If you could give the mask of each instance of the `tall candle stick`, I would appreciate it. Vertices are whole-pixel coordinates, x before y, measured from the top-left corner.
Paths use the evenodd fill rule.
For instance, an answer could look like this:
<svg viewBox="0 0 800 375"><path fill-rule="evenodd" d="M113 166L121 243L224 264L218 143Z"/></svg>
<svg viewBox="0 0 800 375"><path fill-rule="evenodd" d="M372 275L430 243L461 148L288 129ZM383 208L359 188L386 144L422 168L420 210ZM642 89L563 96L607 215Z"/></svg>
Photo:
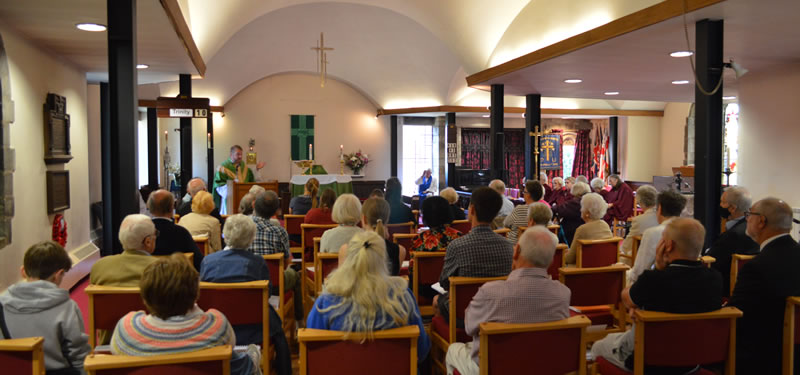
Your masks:
<svg viewBox="0 0 800 375"><path fill-rule="evenodd" d="M343 145L340 145L340 161L343 161L344 160L343 155Z"/></svg>
<svg viewBox="0 0 800 375"><path fill-rule="evenodd" d="M311 144L309 144L308 149L308 156L309 160L313 160L313 145Z"/></svg>

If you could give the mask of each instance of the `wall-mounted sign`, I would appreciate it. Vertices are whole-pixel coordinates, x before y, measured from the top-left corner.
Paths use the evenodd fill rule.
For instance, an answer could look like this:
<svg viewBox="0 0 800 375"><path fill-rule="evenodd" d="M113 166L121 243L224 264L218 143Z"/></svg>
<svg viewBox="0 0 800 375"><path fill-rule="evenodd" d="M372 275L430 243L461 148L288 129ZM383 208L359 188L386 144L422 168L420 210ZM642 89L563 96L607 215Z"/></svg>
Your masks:
<svg viewBox="0 0 800 375"><path fill-rule="evenodd" d="M447 146L447 162L450 163L457 163L459 158L459 156L457 150L457 144L455 143L448 143Z"/></svg>
<svg viewBox="0 0 800 375"><path fill-rule="evenodd" d="M157 116L160 118L207 118L210 114L209 98L171 98L159 97L156 101Z"/></svg>
<svg viewBox="0 0 800 375"><path fill-rule="evenodd" d="M169 116L172 117L193 117L194 113L192 109L186 109L170 108L169 111Z"/></svg>

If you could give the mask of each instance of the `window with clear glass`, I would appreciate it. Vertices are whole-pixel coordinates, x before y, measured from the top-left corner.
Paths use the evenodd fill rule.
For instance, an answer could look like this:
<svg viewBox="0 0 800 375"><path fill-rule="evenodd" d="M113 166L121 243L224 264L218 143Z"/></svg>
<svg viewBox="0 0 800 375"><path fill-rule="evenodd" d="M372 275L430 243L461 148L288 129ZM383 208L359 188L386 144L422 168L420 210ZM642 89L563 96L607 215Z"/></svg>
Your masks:
<svg viewBox="0 0 800 375"><path fill-rule="evenodd" d="M739 106L735 103L731 103L726 106L724 115L725 127L723 158L723 172L731 171L729 178L723 175L722 180L722 184L732 185L736 185L738 180L738 137L739 125L738 121L739 113Z"/></svg>
<svg viewBox="0 0 800 375"><path fill-rule="evenodd" d="M433 168L434 146L433 127L426 125L403 125L403 142L402 173L401 180L403 188L403 195L410 196L416 195L418 191L415 181L421 176L424 170Z"/></svg>

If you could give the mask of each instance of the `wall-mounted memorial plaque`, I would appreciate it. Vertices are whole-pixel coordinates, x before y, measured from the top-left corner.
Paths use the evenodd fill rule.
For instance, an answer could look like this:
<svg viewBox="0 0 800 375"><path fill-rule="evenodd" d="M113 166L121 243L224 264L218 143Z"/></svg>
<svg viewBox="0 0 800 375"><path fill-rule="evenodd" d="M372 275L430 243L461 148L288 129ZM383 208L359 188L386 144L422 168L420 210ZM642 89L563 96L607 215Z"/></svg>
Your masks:
<svg viewBox="0 0 800 375"><path fill-rule="evenodd" d="M72 159L70 151L70 117L66 112L66 98L52 93L48 93L44 109L44 123L45 153L44 158L46 164L67 163Z"/></svg>
<svg viewBox="0 0 800 375"><path fill-rule="evenodd" d="M63 211L70 208L69 171L46 171L47 193L47 208L49 214Z"/></svg>

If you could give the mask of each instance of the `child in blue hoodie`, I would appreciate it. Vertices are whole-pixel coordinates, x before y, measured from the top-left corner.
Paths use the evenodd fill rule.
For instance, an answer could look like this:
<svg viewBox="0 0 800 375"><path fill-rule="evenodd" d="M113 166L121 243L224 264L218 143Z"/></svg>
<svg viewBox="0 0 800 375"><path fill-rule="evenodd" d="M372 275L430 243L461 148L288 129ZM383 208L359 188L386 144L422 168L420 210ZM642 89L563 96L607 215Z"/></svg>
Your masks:
<svg viewBox="0 0 800 375"><path fill-rule="evenodd" d="M63 247L53 241L43 241L32 246L25 252L21 273L24 280L12 285L0 297L0 303L3 307L5 320L11 338L44 337L45 366L48 374L84 374L83 365L85 356L91 351L85 331L81 313L76 303L71 299L67 290L58 288L65 274L72 266L71 260Z"/></svg>

